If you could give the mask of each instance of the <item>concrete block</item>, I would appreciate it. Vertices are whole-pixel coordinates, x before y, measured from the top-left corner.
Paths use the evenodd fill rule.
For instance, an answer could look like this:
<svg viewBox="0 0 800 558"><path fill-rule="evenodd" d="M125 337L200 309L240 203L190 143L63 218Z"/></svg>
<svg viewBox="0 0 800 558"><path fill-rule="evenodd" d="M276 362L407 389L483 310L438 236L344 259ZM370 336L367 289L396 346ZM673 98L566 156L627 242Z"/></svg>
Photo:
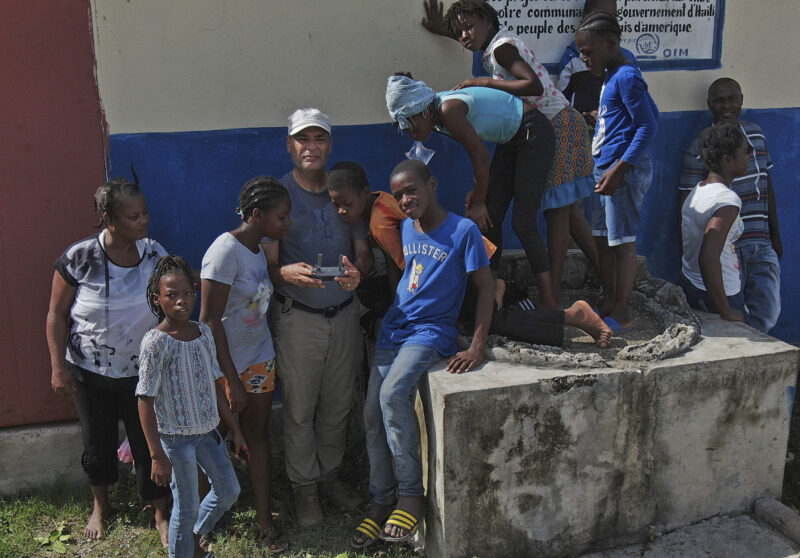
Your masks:
<svg viewBox="0 0 800 558"><path fill-rule="evenodd" d="M701 341L681 357L646 363L614 361L611 368L587 370L552 370L493 361L466 375L451 375L440 366L429 374L419 390L425 407L428 442L428 505L425 550L431 556L546 556L572 554L644 541L651 527L663 533L723 513L747 513L757 499L780 495L790 415L787 388L793 388L800 360L800 351L743 325L727 323L712 315L703 315Z"/></svg>
<svg viewBox="0 0 800 558"><path fill-rule="evenodd" d="M797 544L800 544L800 516L792 510L774 498L764 498L757 501L754 506L754 514L757 519L776 530Z"/></svg>
<svg viewBox="0 0 800 558"><path fill-rule="evenodd" d="M0 429L0 496L10 496L28 492L42 486L61 484L73 484L86 482L81 463L83 445L80 427L77 422L19 427Z"/></svg>
<svg viewBox="0 0 800 558"><path fill-rule="evenodd" d="M798 558L797 550L790 539L745 515L733 517L718 516L663 535L653 533L652 540L634 545L583 555L579 558L706 558L710 557L727 558Z"/></svg>
<svg viewBox="0 0 800 558"><path fill-rule="evenodd" d="M59 483L88 483L81 465L83 444L80 426L77 422L45 424L0 429L0 497L27 493L38 488ZM281 430L282 406L279 402L274 404L270 418L270 432L273 454L277 455L283 448ZM351 432L351 438L361 436L359 443L363 444L363 425L354 420ZM123 424L119 422L119 440L123 441L126 435Z"/></svg>

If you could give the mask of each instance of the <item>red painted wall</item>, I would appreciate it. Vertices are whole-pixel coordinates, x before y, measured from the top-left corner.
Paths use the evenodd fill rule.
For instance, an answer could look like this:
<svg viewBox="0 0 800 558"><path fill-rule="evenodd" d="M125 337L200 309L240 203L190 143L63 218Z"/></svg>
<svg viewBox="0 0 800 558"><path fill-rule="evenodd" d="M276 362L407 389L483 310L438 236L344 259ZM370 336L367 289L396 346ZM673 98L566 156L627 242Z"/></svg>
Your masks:
<svg viewBox="0 0 800 558"><path fill-rule="evenodd" d="M104 180L104 132L95 76L90 7L89 0L37 0L22 2L0 2L0 131L1 135L0 162L0 426L39 423L74 418L73 402L55 396L50 388L50 364L45 337L45 325L54 261L69 244L93 232L92 194Z"/></svg>

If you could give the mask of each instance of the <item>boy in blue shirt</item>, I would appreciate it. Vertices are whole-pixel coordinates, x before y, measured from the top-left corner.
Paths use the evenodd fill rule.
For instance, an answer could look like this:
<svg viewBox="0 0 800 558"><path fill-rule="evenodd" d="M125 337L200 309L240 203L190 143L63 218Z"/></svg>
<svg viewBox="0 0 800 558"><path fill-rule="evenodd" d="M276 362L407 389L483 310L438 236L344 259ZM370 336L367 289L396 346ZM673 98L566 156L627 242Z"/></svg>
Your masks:
<svg viewBox="0 0 800 558"><path fill-rule="evenodd" d="M424 513L424 492L419 448L420 442L413 401L418 380L436 363L449 355L447 370L454 373L466 372L483 362L493 305L493 280L480 230L472 221L448 212L439 205L435 195L436 181L425 164L414 159L397 164L391 175L390 189L407 218L401 224L405 271L397 289L395 301L385 316L373 360L364 412L370 470L370 490L373 500L370 512L354 531L352 546L361 549L379 538L391 542L407 541L415 534ZM456 340L458 333L457 320L467 284L467 275L471 275L478 291L475 327L472 343L468 349L457 353Z"/></svg>
<svg viewBox="0 0 800 558"><path fill-rule="evenodd" d="M592 199L593 211L591 224L600 255L601 278L604 288L604 298L599 308L601 316L616 335L632 328L629 305L635 278L637 262L635 246L640 206L652 180L652 165L645 151L657 132L658 109L650 96L640 72L628 59L620 48L621 31L615 16L599 11L586 17L580 25L575 38L580 54L590 71L605 71L604 81L592 147L595 163L596 195Z"/></svg>

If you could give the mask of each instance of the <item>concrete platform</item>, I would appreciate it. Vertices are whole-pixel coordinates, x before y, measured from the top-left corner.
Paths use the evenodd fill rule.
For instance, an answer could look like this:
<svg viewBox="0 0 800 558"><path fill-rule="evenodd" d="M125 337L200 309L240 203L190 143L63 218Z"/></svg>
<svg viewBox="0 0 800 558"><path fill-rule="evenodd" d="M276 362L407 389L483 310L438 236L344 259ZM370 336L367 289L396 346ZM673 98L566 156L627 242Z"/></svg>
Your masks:
<svg viewBox="0 0 800 558"><path fill-rule="evenodd" d="M81 464L83 442L79 423L75 421L61 423L15 427L0 429L0 497L6 497L29 493L47 486L70 484L88 485ZM270 429L273 442L273 454L283 450L280 435L282 406L277 403L273 408L270 420ZM125 439L125 429L120 421L119 428L119 441Z"/></svg>
<svg viewBox="0 0 800 558"><path fill-rule="evenodd" d="M718 516L702 522L682 528L662 536L654 533L647 542L595 553L584 554L580 558L793 558L800 557L800 545L797 540L792 539L747 515L732 517Z"/></svg>
<svg viewBox="0 0 800 558"><path fill-rule="evenodd" d="M652 530L666 533L720 514L737 515L749 512L757 499L780 496L790 415L800 351L741 324L725 323L716 316L703 315L701 341L681 357L650 363L613 361L609 368L586 370L543 369L491 361L477 371L457 377L440 368L431 372L420 391L426 415L429 478L425 544L429 556L550 556L569 555L643 541Z"/></svg>
<svg viewBox="0 0 800 558"><path fill-rule="evenodd" d="M21 494L46 486L69 484L86 483L81 463L81 458L83 445L80 427L77 422L64 423L0 429L0 497Z"/></svg>

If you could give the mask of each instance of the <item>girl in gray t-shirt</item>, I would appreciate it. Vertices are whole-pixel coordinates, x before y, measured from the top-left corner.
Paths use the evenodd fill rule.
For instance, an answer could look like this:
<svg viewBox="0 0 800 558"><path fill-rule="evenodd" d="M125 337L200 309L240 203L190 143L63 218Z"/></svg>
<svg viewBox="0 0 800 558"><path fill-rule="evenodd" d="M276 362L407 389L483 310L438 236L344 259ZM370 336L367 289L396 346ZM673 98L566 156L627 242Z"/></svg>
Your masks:
<svg viewBox="0 0 800 558"><path fill-rule="evenodd" d="M275 354L267 321L267 313L273 289L268 272L267 261L260 244L264 237L279 241L289 229L291 202L288 192L281 183L271 177L261 176L249 180L240 191L238 213L243 221L236 229L222 234L210 246L203 259L201 273L202 286L200 320L210 326L214 336L218 360L226 385L226 392L232 412L238 412L241 428L250 451L249 468L255 498L256 520L263 534L262 542L272 554L284 550L289 544L272 521L270 502L270 477L271 473L269 428L268 424L275 384Z"/></svg>

